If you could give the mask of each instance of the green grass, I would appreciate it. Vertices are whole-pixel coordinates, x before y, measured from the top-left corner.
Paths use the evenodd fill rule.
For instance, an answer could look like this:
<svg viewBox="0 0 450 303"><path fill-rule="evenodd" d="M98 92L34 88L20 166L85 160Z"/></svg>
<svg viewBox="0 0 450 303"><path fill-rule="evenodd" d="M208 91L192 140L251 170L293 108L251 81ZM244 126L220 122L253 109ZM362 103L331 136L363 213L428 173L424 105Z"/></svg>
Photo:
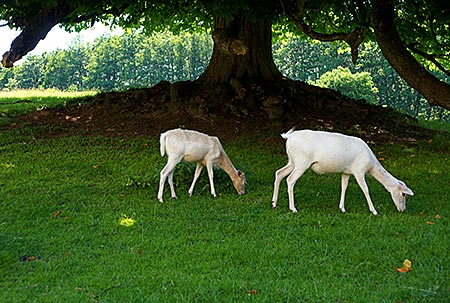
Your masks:
<svg viewBox="0 0 450 303"><path fill-rule="evenodd" d="M50 89L45 90L22 90L0 91L0 126L4 126L11 122L10 118L22 114L33 112L39 110L61 106L65 106L72 102L77 102L77 100L81 102L82 98L96 94L94 91L82 92L66 92Z"/></svg>
<svg viewBox="0 0 450 303"><path fill-rule="evenodd" d="M237 196L227 175L218 169L215 173L217 199L210 196L206 172L202 174L191 198L186 194L193 174L193 166L180 164L174 174L178 199L171 201L167 185L163 204L156 200L159 172L167 160L159 155L158 138L139 138L71 137L35 140L31 129L26 132L16 130L0 131L0 302L358 302L447 302L450 295L450 256L448 187L450 183L448 137L435 138L432 142L421 142L413 147L389 145L372 147L391 173L404 180L416 195L409 199L406 213L398 213L388 193L372 178L368 178L372 198L380 215L374 217L369 211L363 195L352 178L347 194L345 215L338 210L340 179L338 175L319 175L309 172L299 179L296 188L296 206L300 213L294 214L288 210L286 186L283 181L277 210L270 209L274 171L286 163L282 147L249 147L250 138L223 144L234 164L246 173L249 183L246 195ZM413 271L403 274L396 271L405 259L411 259ZM127 226L122 219L132 219Z"/></svg>
<svg viewBox="0 0 450 303"><path fill-rule="evenodd" d="M440 130L446 132L450 132L450 123L448 122L436 120L424 120L420 119L419 122L419 124L423 127L436 130Z"/></svg>

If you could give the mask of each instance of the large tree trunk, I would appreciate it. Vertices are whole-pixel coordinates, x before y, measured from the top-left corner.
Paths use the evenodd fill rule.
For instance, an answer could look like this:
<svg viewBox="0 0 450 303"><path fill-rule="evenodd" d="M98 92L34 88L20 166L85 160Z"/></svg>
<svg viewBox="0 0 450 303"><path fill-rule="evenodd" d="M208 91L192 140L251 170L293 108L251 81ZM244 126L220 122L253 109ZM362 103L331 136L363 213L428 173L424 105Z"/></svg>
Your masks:
<svg viewBox="0 0 450 303"><path fill-rule="evenodd" d="M269 19L252 21L245 17L236 17L230 21L216 17L214 30L212 35L214 43L213 52L208 66L200 77L196 81L179 82L171 84L171 92L170 97L171 103L179 109L180 105L195 111L194 115L203 115L209 111L220 111L240 115L248 115L250 111L258 110L263 105L267 96L271 96L279 91L282 75L274 63L272 55L272 23ZM281 97L275 96L270 101L270 108L277 107L275 116L279 116L282 111Z"/></svg>
<svg viewBox="0 0 450 303"><path fill-rule="evenodd" d="M267 19L263 20L251 21L244 17L237 17L231 21L227 21L223 18L215 18L215 26L213 35L214 45L212 56L209 65L199 79L199 81L206 82L213 85L220 84L228 84L233 80L263 83L270 83L281 79L282 75L277 68L274 63L272 55L272 34L271 21Z"/></svg>

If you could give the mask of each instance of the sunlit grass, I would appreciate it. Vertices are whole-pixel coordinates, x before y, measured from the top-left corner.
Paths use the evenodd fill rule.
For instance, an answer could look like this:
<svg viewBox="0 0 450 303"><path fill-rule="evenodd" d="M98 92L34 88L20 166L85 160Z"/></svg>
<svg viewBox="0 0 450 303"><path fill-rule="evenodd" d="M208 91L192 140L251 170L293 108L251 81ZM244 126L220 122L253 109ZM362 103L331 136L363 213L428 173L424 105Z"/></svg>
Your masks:
<svg viewBox="0 0 450 303"><path fill-rule="evenodd" d="M35 99L40 98L40 99L52 97L59 98L73 98L84 97L98 93L94 91L62 91L55 89L31 89L29 90L22 89L18 90L0 90L0 99L22 99L29 98Z"/></svg>
<svg viewBox="0 0 450 303"><path fill-rule="evenodd" d="M120 217L119 224L126 227L130 227L134 225L136 221L135 219L129 217L124 215L121 219Z"/></svg>
<svg viewBox="0 0 450 303"><path fill-rule="evenodd" d="M98 92L92 91L78 92L62 91L51 89L41 90L34 89L30 90L0 90L0 117L7 118L29 113L35 111L60 106L65 106L74 101L75 100L82 100L82 98L95 95Z"/></svg>

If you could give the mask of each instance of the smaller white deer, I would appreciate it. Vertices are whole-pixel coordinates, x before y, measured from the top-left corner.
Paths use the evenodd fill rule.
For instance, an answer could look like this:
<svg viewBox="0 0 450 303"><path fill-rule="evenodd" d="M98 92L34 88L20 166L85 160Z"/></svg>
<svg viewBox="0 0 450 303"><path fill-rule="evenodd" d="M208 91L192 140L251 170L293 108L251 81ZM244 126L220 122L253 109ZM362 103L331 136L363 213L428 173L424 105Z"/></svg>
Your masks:
<svg viewBox="0 0 450 303"><path fill-rule="evenodd" d="M241 196L245 191L246 179L244 173L234 167L224 150L218 138L207 135L196 131L177 129L173 129L161 134L160 139L160 148L161 156L168 155L168 162L160 173L160 179L158 195L158 200L163 203L163 193L165 181L168 177L168 181L171 191L171 197L176 198L173 182L173 173L176 165L183 160L187 162L197 163L193 181L188 191L189 196L193 195L194 186L204 166L206 166L209 178L211 193L214 198L216 195L213 179L213 169L214 165L221 167L230 177L237 192Z"/></svg>
<svg viewBox="0 0 450 303"><path fill-rule="evenodd" d="M397 179L384 169L375 156L367 144L359 138L348 136L342 134L318 131L305 130L295 131L292 129L288 132L280 136L287 139L286 148L289 160L287 165L276 171L275 175L274 190L272 201L272 207L276 208L280 183L283 178L288 176L287 180L289 203L289 207L292 212L297 212L294 203L294 193L293 189L296 182L309 167L318 174L333 173L342 173L341 186L341 195L339 207L342 212L345 212L344 201L350 175L354 175L358 184L362 190L364 194L371 212L375 215L377 214L370 197L368 187L365 180L365 174L370 174L383 185L390 194L394 203L399 211L402 212L406 209L406 195L414 195L413 191L407 187L405 183Z"/></svg>

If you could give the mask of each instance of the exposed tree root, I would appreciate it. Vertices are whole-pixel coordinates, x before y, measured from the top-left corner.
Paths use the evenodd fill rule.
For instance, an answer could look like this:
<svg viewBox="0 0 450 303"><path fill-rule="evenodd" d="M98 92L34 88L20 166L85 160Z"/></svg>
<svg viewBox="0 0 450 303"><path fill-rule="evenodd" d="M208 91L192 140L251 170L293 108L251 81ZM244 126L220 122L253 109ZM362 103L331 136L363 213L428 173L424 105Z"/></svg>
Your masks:
<svg viewBox="0 0 450 303"><path fill-rule="evenodd" d="M14 127L19 127L24 122L30 122L36 125L46 125L48 130L45 136L57 136L71 134L89 135L126 136L156 135L170 128L181 127L196 129L232 140L243 135L273 134L274 137L294 126L299 129L306 128L342 132L358 136L368 141L381 142L413 143L421 139L432 138L433 132L419 127L414 119L388 108L366 104L362 101L350 99L333 90L325 89L294 81L284 80L282 82L265 85L254 83L243 83L210 87L198 81L190 81L174 83L162 82L151 88L130 90L125 92L102 93L96 96L83 100L84 104L61 109L44 110L17 119Z"/></svg>

